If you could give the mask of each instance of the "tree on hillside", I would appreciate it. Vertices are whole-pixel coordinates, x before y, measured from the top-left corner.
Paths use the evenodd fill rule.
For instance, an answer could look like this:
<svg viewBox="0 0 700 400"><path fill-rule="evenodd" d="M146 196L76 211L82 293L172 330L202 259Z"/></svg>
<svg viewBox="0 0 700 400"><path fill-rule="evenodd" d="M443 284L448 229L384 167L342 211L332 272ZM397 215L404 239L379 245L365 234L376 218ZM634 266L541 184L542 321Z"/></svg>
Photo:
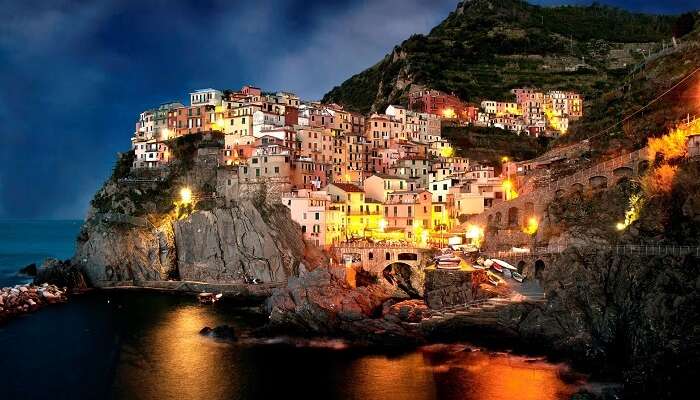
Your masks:
<svg viewBox="0 0 700 400"><path fill-rule="evenodd" d="M674 37L679 38L689 33L693 30L695 23L696 18L694 13L688 12L687 13L681 14L674 24L672 30Z"/></svg>

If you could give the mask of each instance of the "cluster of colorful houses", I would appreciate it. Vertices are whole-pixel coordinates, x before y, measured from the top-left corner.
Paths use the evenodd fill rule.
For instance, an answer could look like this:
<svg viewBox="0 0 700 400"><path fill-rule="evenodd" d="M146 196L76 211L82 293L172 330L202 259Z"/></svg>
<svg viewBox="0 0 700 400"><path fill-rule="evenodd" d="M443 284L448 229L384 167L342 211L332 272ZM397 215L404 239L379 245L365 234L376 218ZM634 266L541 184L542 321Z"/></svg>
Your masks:
<svg viewBox="0 0 700 400"><path fill-rule="evenodd" d="M458 121L464 124L471 124L484 127L496 127L521 134L553 136L563 134L568 130L569 122L581 118L583 114L583 102L581 96L575 92L565 91L554 91L544 92L529 88L518 88L510 90L515 97L514 101L502 101L484 100L478 105L465 103L455 96L437 90L420 88L409 93L409 110L430 113Z"/></svg>
<svg viewBox="0 0 700 400"><path fill-rule="evenodd" d="M446 109L455 109L458 103L438 97L424 97L419 106L414 95L411 106L424 112L391 104L383 114L362 115L344 110L340 105L303 102L295 94L283 92L266 93L255 87L245 86L240 91L200 90L190 93L190 104L168 103L141 113L131 142L135 156L133 169L166 167L174 156L171 152L172 140L185 135L218 135L218 145L207 149L211 160L216 163L218 195L232 201L263 187L266 193L290 208L293 219L300 224L307 239L322 247L357 237L425 243L446 234L463 217L480 213L497 203L515 195L507 178L496 175L493 167L476 164L469 159L457 157L449 143L441 137L441 124Z"/></svg>

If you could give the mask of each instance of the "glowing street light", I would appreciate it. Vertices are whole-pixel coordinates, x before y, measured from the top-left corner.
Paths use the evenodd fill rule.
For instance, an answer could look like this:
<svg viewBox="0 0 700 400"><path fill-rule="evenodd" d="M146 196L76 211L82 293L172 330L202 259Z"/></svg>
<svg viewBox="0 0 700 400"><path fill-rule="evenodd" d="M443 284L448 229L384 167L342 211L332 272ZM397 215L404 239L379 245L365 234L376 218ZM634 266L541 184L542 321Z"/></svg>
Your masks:
<svg viewBox="0 0 700 400"><path fill-rule="evenodd" d="M616 224L616 228L619 232L620 231L624 230L627 226L624 222L619 222Z"/></svg>
<svg viewBox="0 0 700 400"><path fill-rule="evenodd" d="M180 197L182 204L190 204L192 201L192 190L187 187L183 187L180 191Z"/></svg>
<svg viewBox="0 0 700 400"><path fill-rule="evenodd" d="M517 192L514 188L513 182L509 179L507 179L502 182L502 188L504 193L505 201L512 200L518 197L518 193Z"/></svg>
<svg viewBox="0 0 700 400"><path fill-rule="evenodd" d="M527 222L527 225L523 228L523 232L530 235L534 235L537 232L539 224L538 220L534 217L530 217Z"/></svg>
<svg viewBox="0 0 700 400"><path fill-rule="evenodd" d="M456 118L456 115L454 109L450 108L445 108L442 113L444 118L452 119Z"/></svg>

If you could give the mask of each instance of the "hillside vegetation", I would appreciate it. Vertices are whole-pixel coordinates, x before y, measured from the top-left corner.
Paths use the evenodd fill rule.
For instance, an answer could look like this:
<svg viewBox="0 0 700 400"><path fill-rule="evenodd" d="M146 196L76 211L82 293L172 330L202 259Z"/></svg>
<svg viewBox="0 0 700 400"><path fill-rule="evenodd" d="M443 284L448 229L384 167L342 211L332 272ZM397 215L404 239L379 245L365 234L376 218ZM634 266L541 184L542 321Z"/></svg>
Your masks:
<svg viewBox="0 0 700 400"><path fill-rule="evenodd" d="M547 149L550 139L545 137L536 138L529 136L519 136L512 132L498 128L469 126L464 127L444 126L441 135L455 147L458 155L490 165L500 167L502 157L507 157L511 159L520 160L535 158Z"/></svg>
<svg viewBox="0 0 700 400"><path fill-rule="evenodd" d="M591 144L597 155L604 156L643 147L649 138L664 135L676 124L688 116L700 116L700 72L692 73L700 67L700 23L694 22L695 29L682 37L680 46L666 51L652 57L639 65L612 90L587 102L584 118L570 126L569 134L559 139L556 144L576 142L591 137Z"/></svg>
<svg viewBox="0 0 700 400"><path fill-rule="evenodd" d="M601 95L618 84L627 74L630 68L670 41L678 21L678 17L637 14L595 4L588 7L542 7L515 0L474 0L463 3L427 35L413 35L375 65L345 81L324 96L324 102L335 102L360 112L381 110L389 103L405 104L407 93L412 83L455 93L464 100L477 101L485 98L505 99L510 89L522 86L534 86L544 89L570 89L579 91L588 99Z"/></svg>

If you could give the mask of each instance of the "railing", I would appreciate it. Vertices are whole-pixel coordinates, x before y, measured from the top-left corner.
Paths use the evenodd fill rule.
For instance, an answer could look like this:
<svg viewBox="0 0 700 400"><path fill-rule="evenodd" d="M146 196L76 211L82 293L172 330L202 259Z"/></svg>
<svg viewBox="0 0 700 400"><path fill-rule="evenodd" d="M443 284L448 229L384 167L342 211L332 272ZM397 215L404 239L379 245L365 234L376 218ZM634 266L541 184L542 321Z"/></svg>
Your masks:
<svg viewBox="0 0 700 400"><path fill-rule="evenodd" d="M127 177L125 178L121 178L117 181L120 183L150 183L161 182L165 181L165 178L160 177L150 178L135 178Z"/></svg>
<svg viewBox="0 0 700 400"><path fill-rule="evenodd" d="M571 175L559 179L547 185L549 191L557 190L563 187L567 187L584 179L586 179L597 174L606 173L618 168L626 166L633 161L647 159L641 155L648 153L647 147L619 156L610 160L605 161L585 170L577 172Z"/></svg>
<svg viewBox="0 0 700 400"><path fill-rule="evenodd" d="M422 247L408 244L390 243L380 243L358 242L345 242L336 244L332 247L335 249L373 249L377 248L386 249L425 249L428 247Z"/></svg>
<svg viewBox="0 0 700 400"><path fill-rule="evenodd" d="M141 227L145 227L149 226L150 222L146 218L136 217L124 214L118 213L97 213L94 215L94 219L98 222L121 223L128 224Z"/></svg>
<svg viewBox="0 0 700 400"><path fill-rule="evenodd" d="M666 255L675 256L683 256L688 255L700 258L700 246L676 245L648 245L623 245L595 246L595 248L603 250L610 250L616 255L662 256ZM569 245L559 245L547 247L538 247L529 252L500 251L496 252L496 258L502 258L521 259L545 255L560 254L570 247Z"/></svg>

